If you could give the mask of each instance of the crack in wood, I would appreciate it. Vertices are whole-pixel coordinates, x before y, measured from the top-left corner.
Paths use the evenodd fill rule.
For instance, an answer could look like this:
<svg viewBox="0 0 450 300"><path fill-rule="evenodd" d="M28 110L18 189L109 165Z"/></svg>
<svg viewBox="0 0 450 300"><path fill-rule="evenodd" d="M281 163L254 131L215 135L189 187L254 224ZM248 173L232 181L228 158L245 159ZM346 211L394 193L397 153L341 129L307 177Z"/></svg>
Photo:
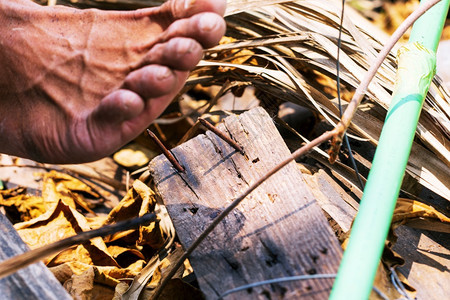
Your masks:
<svg viewBox="0 0 450 300"><path fill-rule="evenodd" d="M193 188L194 187L191 187L187 180L182 176L180 175L181 180L182 180L189 189L194 195L197 199L200 199L199 195L197 194ZM199 209L192 200L189 200L192 206L191 208L187 208L191 213L195 215Z"/></svg>

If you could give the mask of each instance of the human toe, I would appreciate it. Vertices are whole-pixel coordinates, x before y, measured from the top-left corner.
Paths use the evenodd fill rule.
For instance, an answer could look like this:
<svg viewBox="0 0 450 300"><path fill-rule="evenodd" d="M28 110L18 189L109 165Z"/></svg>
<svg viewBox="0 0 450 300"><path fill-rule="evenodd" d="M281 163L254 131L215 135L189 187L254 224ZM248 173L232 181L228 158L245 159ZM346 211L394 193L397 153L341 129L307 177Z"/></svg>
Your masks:
<svg viewBox="0 0 450 300"><path fill-rule="evenodd" d="M196 14L207 12L211 12L223 16L225 12L226 6L226 0L172 0L165 3L161 8L162 12L167 12L172 15L174 19L180 19L190 17Z"/></svg>
<svg viewBox="0 0 450 300"><path fill-rule="evenodd" d="M203 56L203 48L198 42L190 38L174 38L165 43L155 45L148 53L144 59L140 62L139 66L154 64L164 65L177 70L184 70L186 71L191 70L196 66Z"/></svg>
<svg viewBox="0 0 450 300"><path fill-rule="evenodd" d="M205 49L216 45L225 33L226 28L226 24L223 18L217 14L213 13L200 13L202 14L197 14L189 18L178 20L168 27L162 37L162 41L167 41L173 38L180 37L189 37L199 42Z"/></svg>
<svg viewBox="0 0 450 300"><path fill-rule="evenodd" d="M177 82L175 74L169 67L161 65L149 65L130 73L125 79L124 84L124 88L132 91L140 95L144 99L156 98L169 93L173 90Z"/></svg>
<svg viewBox="0 0 450 300"><path fill-rule="evenodd" d="M120 89L111 93L101 100L100 104L94 112L97 120L104 119L108 122L114 122L119 123L133 118L140 114L144 109L145 104L143 99L137 94L129 90Z"/></svg>

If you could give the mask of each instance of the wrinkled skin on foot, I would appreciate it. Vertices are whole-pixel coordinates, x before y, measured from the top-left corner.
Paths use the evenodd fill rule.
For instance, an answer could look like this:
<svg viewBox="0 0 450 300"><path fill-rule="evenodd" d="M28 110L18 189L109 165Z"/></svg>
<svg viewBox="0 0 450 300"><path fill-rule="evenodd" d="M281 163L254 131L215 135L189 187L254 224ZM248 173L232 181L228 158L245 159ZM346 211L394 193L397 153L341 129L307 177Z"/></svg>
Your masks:
<svg viewBox="0 0 450 300"><path fill-rule="evenodd" d="M226 29L223 17L226 0L172 0L159 7L127 12L120 12L93 10L79 10L62 6L46 7L37 5L28 0L0 0L0 137L0 152L33 159L41 162L72 163L91 161L108 155L137 136L165 109L184 84L190 70L194 68L202 57L203 49L217 44Z"/></svg>

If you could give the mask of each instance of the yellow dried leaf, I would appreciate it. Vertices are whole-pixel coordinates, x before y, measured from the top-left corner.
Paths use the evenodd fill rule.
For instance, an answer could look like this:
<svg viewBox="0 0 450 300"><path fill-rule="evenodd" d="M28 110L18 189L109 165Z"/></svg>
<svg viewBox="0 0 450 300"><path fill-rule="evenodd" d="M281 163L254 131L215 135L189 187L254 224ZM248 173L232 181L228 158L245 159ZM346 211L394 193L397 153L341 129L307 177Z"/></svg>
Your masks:
<svg viewBox="0 0 450 300"><path fill-rule="evenodd" d="M68 190L79 193L83 193L88 195L93 198L100 198L101 196L87 184L76 178L64 173L61 173L53 170L44 175L44 180L52 178L57 185L57 191L63 191Z"/></svg>
<svg viewBox="0 0 450 300"><path fill-rule="evenodd" d="M4 206L9 216L15 220L12 221L27 221L31 219L35 218L39 216L45 212L45 205L44 201L42 197L27 195L26 192L27 192L26 188L21 187L17 187L17 188L5 190L0 191L0 206Z"/></svg>
<svg viewBox="0 0 450 300"><path fill-rule="evenodd" d="M450 219L432 207L423 203L409 199L399 198L395 209L392 221L394 228L404 224L413 227L429 230L450 233Z"/></svg>
<svg viewBox="0 0 450 300"><path fill-rule="evenodd" d="M115 284L116 280L125 279L130 279L135 277L142 269L145 264L145 260L138 260L126 268L122 268L111 266L95 266L98 271L106 276L112 278L107 281ZM56 266L50 267L50 269L57 279L62 283L63 283L72 277L72 275L80 275L88 269L92 267L92 265L84 263L77 261L72 261Z"/></svg>
<svg viewBox="0 0 450 300"><path fill-rule="evenodd" d="M48 211L44 214L34 219L27 222L19 223L14 225L20 236L32 249L40 246L49 244L74 235L78 232L83 231L87 231L91 229L83 215L65 204L60 200L53 210ZM51 260L53 264L59 264L66 261L77 260L81 259L103 265L108 265L119 266L108 252L106 246L101 238L93 238L90 242L83 245L63 251L56 255L49 257L45 260L48 264Z"/></svg>
<svg viewBox="0 0 450 300"><path fill-rule="evenodd" d="M48 173L44 174L44 180L42 194L47 204L47 209L51 208L57 201L61 200L72 208L76 208L77 204L88 212L93 213L91 209L92 205L85 201L83 194L95 199L100 198L100 195L89 186L81 181L67 174L61 173L55 171L51 171Z"/></svg>
<svg viewBox="0 0 450 300"><path fill-rule="evenodd" d="M158 153L150 150L136 143L134 143L125 146L117 152L113 156L114 161L123 166L128 168L139 167L146 165L153 158L158 155Z"/></svg>

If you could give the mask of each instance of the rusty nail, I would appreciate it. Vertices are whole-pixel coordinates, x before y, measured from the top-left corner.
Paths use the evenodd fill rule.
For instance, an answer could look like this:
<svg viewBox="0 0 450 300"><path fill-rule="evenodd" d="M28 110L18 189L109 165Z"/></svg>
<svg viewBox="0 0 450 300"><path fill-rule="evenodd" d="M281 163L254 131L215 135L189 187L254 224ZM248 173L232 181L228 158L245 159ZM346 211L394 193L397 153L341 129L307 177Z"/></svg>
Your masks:
<svg viewBox="0 0 450 300"><path fill-rule="evenodd" d="M209 130L216 134L218 136L227 143L233 148L239 152L239 153L244 154L244 149L228 136L226 135L221 131L203 118L198 118L199 122Z"/></svg>
<svg viewBox="0 0 450 300"><path fill-rule="evenodd" d="M150 137L158 146L164 155L170 162L177 171L181 172L185 172L185 170L183 166L179 163L172 153L168 150L154 133L148 129L147 128L147 132Z"/></svg>

